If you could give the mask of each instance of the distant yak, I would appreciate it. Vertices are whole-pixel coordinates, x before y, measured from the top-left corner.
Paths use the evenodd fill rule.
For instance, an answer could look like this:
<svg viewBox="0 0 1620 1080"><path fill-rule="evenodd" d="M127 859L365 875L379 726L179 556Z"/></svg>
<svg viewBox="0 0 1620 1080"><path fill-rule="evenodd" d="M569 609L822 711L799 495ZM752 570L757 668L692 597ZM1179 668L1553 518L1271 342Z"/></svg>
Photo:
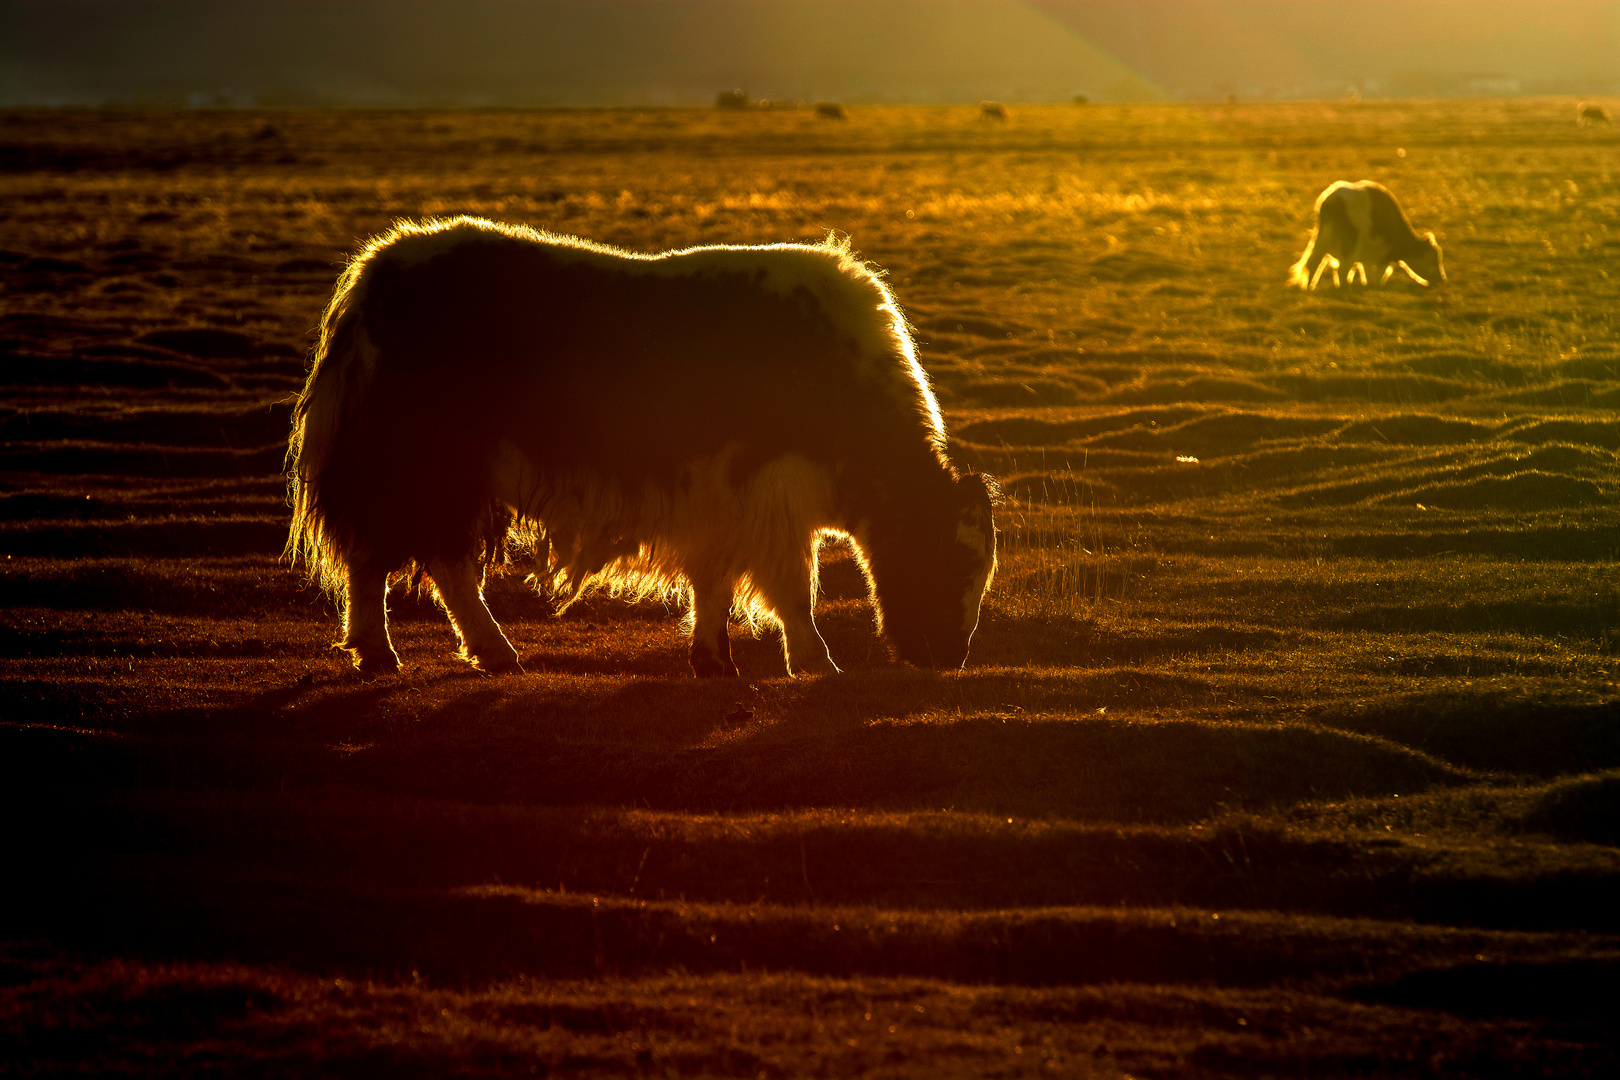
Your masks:
<svg viewBox="0 0 1620 1080"><path fill-rule="evenodd" d="M991 481L948 462L944 426L901 310L882 278L837 238L815 245L701 247L649 256L473 217L397 225L351 260L326 311L311 370L296 406L287 461L293 516L287 553L343 603L343 646L364 674L397 670L384 604L390 579L413 571L432 588L459 633L464 658L491 672L517 669L518 657L481 597L485 570L520 546L532 547L535 579L565 606L590 588L636 597L678 597L689 603L691 668L700 676L736 676L727 630L731 617L781 627L789 674L837 671L813 620L819 547L826 538L850 540L863 569L882 633L902 661L952 669L964 663L996 561Z"/></svg>
<svg viewBox="0 0 1620 1080"><path fill-rule="evenodd" d="M1291 269L1290 283L1305 289L1314 289L1323 273L1331 268L1335 287L1341 286L1339 267L1347 267L1344 283L1352 283L1359 272L1363 285L1369 284L1368 267L1381 270L1380 285L1388 281L1398 267L1420 285L1446 281L1440 246L1432 232L1417 234L1394 196L1378 182L1365 180L1353 183L1339 180L1323 191L1316 201L1317 224L1306 250Z"/></svg>
<svg viewBox="0 0 1620 1080"><path fill-rule="evenodd" d="M980 119L990 121L1005 122L1010 119L1010 112L1005 104L994 101L981 101L980 106Z"/></svg>
<svg viewBox="0 0 1620 1080"><path fill-rule="evenodd" d="M1577 107L1577 123L1582 126L1593 125L1610 125L1610 118L1606 109L1600 104L1589 102L1580 102Z"/></svg>
<svg viewBox="0 0 1620 1080"><path fill-rule="evenodd" d="M826 119L845 120L848 116L846 108L839 103L830 101L819 101L814 104L814 110L818 116Z"/></svg>

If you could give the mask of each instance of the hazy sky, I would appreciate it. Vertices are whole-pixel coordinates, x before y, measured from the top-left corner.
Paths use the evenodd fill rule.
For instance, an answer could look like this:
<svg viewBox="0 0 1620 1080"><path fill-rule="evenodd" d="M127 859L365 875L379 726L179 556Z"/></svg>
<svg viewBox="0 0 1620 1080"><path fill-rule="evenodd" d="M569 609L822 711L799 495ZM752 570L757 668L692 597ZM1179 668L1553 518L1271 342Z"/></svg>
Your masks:
<svg viewBox="0 0 1620 1080"><path fill-rule="evenodd" d="M1065 100L1080 92L1095 97L1214 96L1222 92L1336 94L1352 83L1369 93L1466 92L1478 76L1511 76L1525 92L1620 93L1620 4L1612 0L813 0L0 0L0 103L201 102L301 101L364 104L704 104L723 88L743 87L756 97L890 101Z"/></svg>

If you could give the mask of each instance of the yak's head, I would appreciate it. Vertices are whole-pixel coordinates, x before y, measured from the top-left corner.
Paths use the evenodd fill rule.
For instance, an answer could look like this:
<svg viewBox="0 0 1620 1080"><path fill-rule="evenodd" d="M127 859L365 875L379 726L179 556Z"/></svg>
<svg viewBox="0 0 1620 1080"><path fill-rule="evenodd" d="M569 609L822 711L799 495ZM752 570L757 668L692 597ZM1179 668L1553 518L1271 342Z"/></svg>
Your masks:
<svg viewBox="0 0 1620 1080"><path fill-rule="evenodd" d="M917 667L960 668L964 663L979 619L980 607L996 568L996 537L992 509L992 483L984 475L969 472L954 480L948 504L906 525L904 543L889 546L872 568L881 606L884 632L900 659Z"/></svg>
<svg viewBox="0 0 1620 1080"><path fill-rule="evenodd" d="M1411 276L1422 284L1429 286L1437 285L1447 280L1443 265L1442 250L1432 231L1425 234L1426 245L1411 258L1402 262Z"/></svg>

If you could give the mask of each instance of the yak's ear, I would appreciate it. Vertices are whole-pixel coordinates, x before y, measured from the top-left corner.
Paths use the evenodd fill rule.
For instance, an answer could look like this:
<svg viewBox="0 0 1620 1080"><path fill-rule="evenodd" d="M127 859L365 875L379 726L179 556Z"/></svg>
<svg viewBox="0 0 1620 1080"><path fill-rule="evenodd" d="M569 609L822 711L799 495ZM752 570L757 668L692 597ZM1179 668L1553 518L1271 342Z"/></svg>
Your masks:
<svg viewBox="0 0 1620 1080"><path fill-rule="evenodd" d="M955 482L958 505L965 510L981 511L988 517L993 506L1001 498L999 486L992 477L982 473L969 471L958 476Z"/></svg>

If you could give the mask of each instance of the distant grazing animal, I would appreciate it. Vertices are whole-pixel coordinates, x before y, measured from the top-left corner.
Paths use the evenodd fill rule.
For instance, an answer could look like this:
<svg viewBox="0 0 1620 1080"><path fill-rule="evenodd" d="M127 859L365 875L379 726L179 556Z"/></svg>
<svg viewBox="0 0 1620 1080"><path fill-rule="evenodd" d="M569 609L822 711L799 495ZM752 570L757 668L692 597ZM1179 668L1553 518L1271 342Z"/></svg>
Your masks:
<svg viewBox="0 0 1620 1080"><path fill-rule="evenodd" d="M1010 118L1010 113L1007 107L1002 103L993 101L981 101L980 106L980 118L984 120L1007 122Z"/></svg>
<svg viewBox="0 0 1620 1080"><path fill-rule="evenodd" d="M836 102L822 101L815 103L814 109L819 117L830 119L843 120L847 119L847 113L844 107Z"/></svg>
<svg viewBox="0 0 1620 1080"><path fill-rule="evenodd" d="M717 93L716 106L722 109L747 109L750 105L750 100L746 91L741 89L728 90Z"/></svg>
<svg viewBox="0 0 1620 1080"><path fill-rule="evenodd" d="M1417 235L1391 192L1376 182L1365 180L1354 183L1339 181L1329 186L1316 200L1317 225L1305 252L1291 269L1290 282L1304 289L1314 289L1322 274L1331 266L1335 288L1340 286L1339 267L1348 267L1344 283L1353 283L1358 271L1363 285L1369 284L1368 267L1381 269L1380 285L1386 283L1398 267L1420 285L1446 281L1440 246L1432 232Z"/></svg>
<svg viewBox="0 0 1620 1080"><path fill-rule="evenodd" d="M899 306L882 279L841 241L635 254L588 241L466 217L395 225L351 260L325 313L311 370L295 408L287 462L293 517L286 553L344 603L343 643L363 674L397 670L384 607L389 579L406 567L425 575L461 637L462 657L489 671L516 670L519 658L481 597L484 572L518 540L534 546L534 579L566 605L592 587L620 595L689 598L692 670L700 676L736 676L727 632L730 616L781 626L789 674L837 671L813 620L820 544L829 537L852 540L884 635L900 659L915 665L954 668L964 663L996 561L991 480L950 465L941 416Z"/></svg>
<svg viewBox="0 0 1620 1080"><path fill-rule="evenodd" d="M1580 102L1577 107L1577 123L1582 126L1593 125L1610 125L1610 118L1605 108L1600 104L1589 102Z"/></svg>

